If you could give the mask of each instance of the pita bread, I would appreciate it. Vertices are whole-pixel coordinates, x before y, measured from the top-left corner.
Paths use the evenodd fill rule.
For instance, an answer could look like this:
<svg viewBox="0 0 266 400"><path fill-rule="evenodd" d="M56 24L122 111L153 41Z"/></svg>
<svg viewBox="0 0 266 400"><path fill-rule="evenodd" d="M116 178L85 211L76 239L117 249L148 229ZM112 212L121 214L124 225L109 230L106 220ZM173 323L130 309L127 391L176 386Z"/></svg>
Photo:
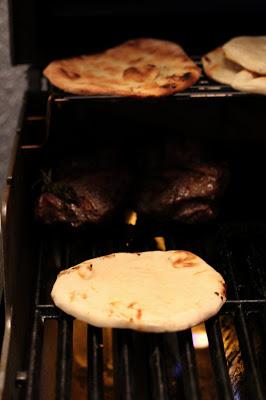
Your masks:
<svg viewBox="0 0 266 400"><path fill-rule="evenodd" d="M204 69L205 73L211 78L221 83L231 85L234 89L251 93L262 94L266 94L266 76L261 76L252 72L246 70L231 61L226 59L223 49L220 47L202 57L202 62Z"/></svg>
<svg viewBox="0 0 266 400"><path fill-rule="evenodd" d="M218 82L229 85L231 85L234 80L237 73L242 70L242 67L226 59L224 55L223 49L220 47L212 51L202 57L202 62L206 75Z"/></svg>
<svg viewBox="0 0 266 400"><path fill-rule="evenodd" d="M258 94L262 94L266 95L266 76L261 76L252 72L245 70L243 70L237 74L233 82L232 83L232 87L237 90Z"/></svg>
<svg viewBox="0 0 266 400"><path fill-rule="evenodd" d="M58 276L51 294L55 304L64 311L78 319L98 327L125 328L151 332L180 331L196 325L217 313L226 300L225 284L221 275L200 258L188 251L151 251L140 253L117 253L89 260L69 269L62 271Z"/></svg>
<svg viewBox="0 0 266 400"><path fill-rule="evenodd" d="M227 42L223 47L225 54L226 58L242 66L243 68L261 75L266 75L266 36L242 36L240 37L236 37Z"/></svg>
<svg viewBox="0 0 266 400"><path fill-rule="evenodd" d="M53 85L67 92L85 95L111 95L134 96L146 97L147 96L160 96L169 95L183 90L191 86L199 79L201 71L197 66L186 54L180 46L172 42L153 39L138 39L126 42L123 44L98 54L83 56L62 60L54 61L49 64L44 71L44 74Z"/></svg>

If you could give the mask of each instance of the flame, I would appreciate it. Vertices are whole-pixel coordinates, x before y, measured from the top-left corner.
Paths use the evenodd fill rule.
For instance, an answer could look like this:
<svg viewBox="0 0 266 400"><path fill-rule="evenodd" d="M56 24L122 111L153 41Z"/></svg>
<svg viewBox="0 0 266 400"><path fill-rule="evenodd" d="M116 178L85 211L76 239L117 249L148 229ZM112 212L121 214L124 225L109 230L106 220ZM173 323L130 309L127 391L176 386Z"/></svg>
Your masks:
<svg viewBox="0 0 266 400"><path fill-rule="evenodd" d="M206 330L204 324L201 324L193 328L192 329L192 336L193 344L195 349L203 349L209 347L209 344L207 335Z"/></svg>
<svg viewBox="0 0 266 400"><path fill-rule="evenodd" d="M156 248L159 250L164 251L166 251L166 246L164 237L154 237L154 240L156 244Z"/></svg>
<svg viewBox="0 0 266 400"><path fill-rule="evenodd" d="M135 226L137 221L137 212L133 210L129 210L127 213L126 218L126 223L129 225Z"/></svg>

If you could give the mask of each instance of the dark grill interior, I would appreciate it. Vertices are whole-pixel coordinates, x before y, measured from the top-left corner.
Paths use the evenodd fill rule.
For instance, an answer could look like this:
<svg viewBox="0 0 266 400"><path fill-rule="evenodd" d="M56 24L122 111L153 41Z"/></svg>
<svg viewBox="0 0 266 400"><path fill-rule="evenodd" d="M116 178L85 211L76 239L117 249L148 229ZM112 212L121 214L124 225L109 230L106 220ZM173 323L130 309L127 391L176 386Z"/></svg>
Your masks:
<svg viewBox="0 0 266 400"><path fill-rule="evenodd" d="M52 59L94 52L113 46L130 38L147 37L152 37L171 40L181 43L189 54L202 54L238 35L265 35L264 23L266 10L264 0L253 0L252 7L248 0L221 0L218 5L212 1L206 0L200 2L192 0L188 3L176 0L167 0L163 2L147 0L137 1L106 1L62 0L47 0L45 6L35 0L26 0L22 3L16 0L9 0L11 16L12 59L13 63L28 63L43 66Z"/></svg>

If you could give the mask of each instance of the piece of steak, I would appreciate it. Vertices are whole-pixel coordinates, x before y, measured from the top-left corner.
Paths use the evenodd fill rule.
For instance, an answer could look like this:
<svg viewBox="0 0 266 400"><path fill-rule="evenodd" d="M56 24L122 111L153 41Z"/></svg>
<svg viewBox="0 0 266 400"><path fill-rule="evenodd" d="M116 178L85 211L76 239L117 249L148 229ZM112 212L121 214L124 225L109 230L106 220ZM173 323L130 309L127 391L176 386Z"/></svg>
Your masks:
<svg viewBox="0 0 266 400"><path fill-rule="evenodd" d="M178 220L184 222L197 222L206 221L214 218L217 214L216 202L221 197L225 190L228 180L228 169L224 164L196 163L191 163L184 168L163 171L151 174L143 179L141 191L138 196L138 212L143 215L162 220Z"/></svg>
<svg viewBox="0 0 266 400"><path fill-rule="evenodd" d="M52 181L46 177L46 182L37 200L35 208L35 214L37 219L47 224L64 223L73 227L78 227L86 223L97 224L109 220L118 210L122 212L129 186L129 177L126 172L116 171L103 171L99 172L76 169L72 170L68 176L64 172L60 178Z"/></svg>

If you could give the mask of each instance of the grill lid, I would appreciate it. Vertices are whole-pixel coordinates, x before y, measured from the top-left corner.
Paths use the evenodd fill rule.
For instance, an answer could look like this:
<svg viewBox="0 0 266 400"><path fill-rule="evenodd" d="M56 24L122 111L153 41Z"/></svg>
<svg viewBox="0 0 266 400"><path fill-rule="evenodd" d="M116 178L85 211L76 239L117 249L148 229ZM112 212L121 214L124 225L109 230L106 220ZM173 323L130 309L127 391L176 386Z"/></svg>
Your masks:
<svg viewBox="0 0 266 400"><path fill-rule="evenodd" d="M9 0L11 43L11 57L13 65L18 64L32 64L42 67L48 63L51 59L95 52L114 45L131 38L144 37L155 37L177 41L181 43L189 54L201 54L213 48L236 35L265 34L266 3L261 0L250 1L246 0L238 1L220 0L219 2L190 0L189 2L177 0L173 1L166 0L159 5L156 1L147 0L143 1L129 1L115 0L111 2L104 0L99 1L69 0L49 0L42 2L35 0Z"/></svg>

